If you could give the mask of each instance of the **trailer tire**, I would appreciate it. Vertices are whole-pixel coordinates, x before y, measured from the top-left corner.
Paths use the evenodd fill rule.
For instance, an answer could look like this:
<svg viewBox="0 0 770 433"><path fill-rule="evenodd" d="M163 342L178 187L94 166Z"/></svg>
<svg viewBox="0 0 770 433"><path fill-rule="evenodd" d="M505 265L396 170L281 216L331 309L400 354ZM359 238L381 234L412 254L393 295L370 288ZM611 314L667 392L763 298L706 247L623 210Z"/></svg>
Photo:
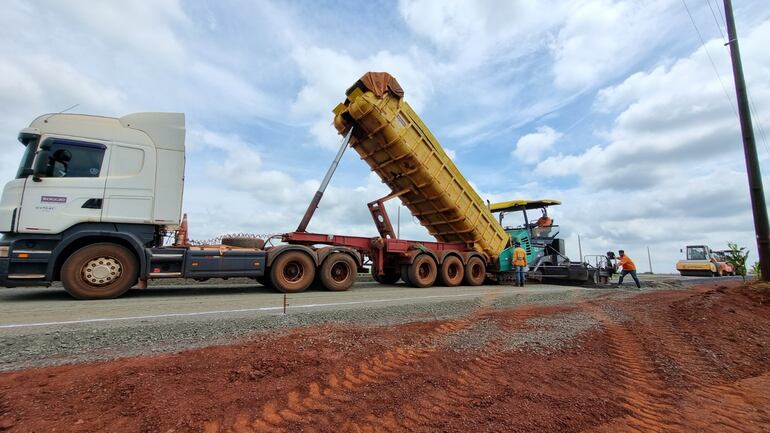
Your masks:
<svg viewBox="0 0 770 433"><path fill-rule="evenodd" d="M437 271L437 265L434 259L430 255L424 254L419 254L414 260L411 265L409 265L407 272L409 280L413 286L423 288L432 286L436 280L438 272Z"/></svg>
<svg viewBox="0 0 770 433"><path fill-rule="evenodd" d="M284 293L297 293L306 290L312 283L314 279L316 271L315 264L312 258L302 251L287 251L276 258L271 267L271 282L275 288Z"/></svg>
<svg viewBox="0 0 770 433"><path fill-rule="evenodd" d="M110 243L97 243L80 248L67 258L61 269L61 280L66 291L73 297L80 300L101 299L109 299L119 297L132 287L138 281L139 273L138 261L132 252L121 245Z"/></svg>
<svg viewBox="0 0 770 433"><path fill-rule="evenodd" d="M464 284L470 286L479 286L484 283L486 275L486 266L483 260L477 256L472 256L465 265L465 269Z"/></svg>
<svg viewBox="0 0 770 433"><path fill-rule="evenodd" d="M458 286L463 282L465 270L461 260L455 256L450 256L445 258L439 269L439 279L442 285L450 287Z"/></svg>
<svg viewBox="0 0 770 433"><path fill-rule="evenodd" d="M343 253L334 253L327 257L324 261L320 269L320 279L322 284L327 290L334 291L347 291L354 283L357 276L357 265L354 259L350 255Z"/></svg>
<svg viewBox="0 0 770 433"><path fill-rule="evenodd" d="M401 278L407 286L411 286L412 284L410 280L409 279L408 273L409 265L402 265L400 275L401 273Z"/></svg>
<svg viewBox="0 0 770 433"><path fill-rule="evenodd" d="M248 237L226 237L221 240L222 245L234 247L254 249L260 250L264 248L265 240L260 238Z"/></svg>
<svg viewBox="0 0 770 433"><path fill-rule="evenodd" d="M378 275L374 267L372 267L370 271L373 279L377 282L381 284L389 284L387 285L395 284L401 277L400 273L389 272L385 271L383 276Z"/></svg>

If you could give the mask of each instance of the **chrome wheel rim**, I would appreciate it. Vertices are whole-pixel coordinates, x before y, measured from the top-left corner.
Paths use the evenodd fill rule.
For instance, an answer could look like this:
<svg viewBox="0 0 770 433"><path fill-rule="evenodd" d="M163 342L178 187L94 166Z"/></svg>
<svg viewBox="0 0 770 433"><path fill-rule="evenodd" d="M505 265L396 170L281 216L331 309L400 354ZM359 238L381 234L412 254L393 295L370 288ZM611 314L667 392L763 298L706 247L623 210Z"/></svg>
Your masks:
<svg viewBox="0 0 770 433"><path fill-rule="evenodd" d="M118 279L121 275L123 270L119 261L111 257L99 257L89 260L83 267L81 271L81 275L84 281L93 286L103 286L111 283Z"/></svg>

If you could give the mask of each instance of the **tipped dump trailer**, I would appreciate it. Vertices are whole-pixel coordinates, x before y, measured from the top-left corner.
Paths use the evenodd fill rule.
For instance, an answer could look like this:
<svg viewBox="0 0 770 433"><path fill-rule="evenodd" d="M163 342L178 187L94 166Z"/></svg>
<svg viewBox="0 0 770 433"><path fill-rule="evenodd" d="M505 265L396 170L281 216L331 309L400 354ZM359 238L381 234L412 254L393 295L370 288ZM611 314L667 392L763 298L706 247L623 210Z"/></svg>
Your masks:
<svg viewBox="0 0 770 433"><path fill-rule="evenodd" d="M581 262L572 262L565 256L563 240L557 237L559 231L551 224L545 232L534 222L527 221L527 210L546 208L560 203L552 200L530 201L513 201L487 206L457 168L429 129L404 99L404 91L395 79L387 73L369 72L346 91L346 99L335 108L334 124L340 134L351 134L350 145L393 192L388 198L397 197L438 241L457 243L464 246L463 251L475 251L482 254L487 279L505 282L513 281L512 262L513 241L519 241L526 247L532 278L540 280L570 281L580 283L595 279L595 270ZM523 212L525 224L506 230L502 224L502 215L507 212ZM443 269L444 265L439 258L438 269ZM492 212L499 212L500 220L496 219ZM402 267L411 265L401 260ZM409 279L403 278L407 283L414 284ZM386 268L379 272L389 273Z"/></svg>
<svg viewBox="0 0 770 433"><path fill-rule="evenodd" d="M346 100L334 110L335 115L334 124L341 134L353 128L350 145L421 223L437 241L462 243L484 254L491 259L495 259L511 240L474 189L464 177L428 128L403 98L403 92L394 78L387 74L368 73L348 90Z"/></svg>

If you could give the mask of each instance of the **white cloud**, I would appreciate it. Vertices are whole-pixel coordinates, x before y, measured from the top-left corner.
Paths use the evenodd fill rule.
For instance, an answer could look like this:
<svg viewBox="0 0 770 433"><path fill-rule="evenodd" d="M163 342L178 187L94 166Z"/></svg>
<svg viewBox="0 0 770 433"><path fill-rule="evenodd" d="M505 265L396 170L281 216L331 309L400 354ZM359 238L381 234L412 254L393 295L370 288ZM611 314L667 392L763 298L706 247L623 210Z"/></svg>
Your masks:
<svg viewBox="0 0 770 433"><path fill-rule="evenodd" d="M43 14L54 16L59 20L72 22L80 30L92 36L86 41L78 39L81 43L85 42L92 48L98 47L111 51L115 54L128 50L141 52L155 61L172 62L181 62L187 54L183 43L170 25L185 25L189 23L178 0L158 0L150 2L135 2L72 0L65 2L50 0L45 2Z"/></svg>
<svg viewBox="0 0 770 433"><path fill-rule="evenodd" d="M673 0L586 0L572 3L563 26L550 47L554 59L553 70L556 85L565 88L576 88L587 87L617 76L639 61L652 50L667 36L671 20L669 10Z"/></svg>
<svg viewBox="0 0 770 433"><path fill-rule="evenodd" d="M337 149L339 137L331 125L333 118L332 111L337 104L344 101L345 96L344 91L365 73L369 71L382 71L391 73L406 91L406 98L414 109L419 112L433 90L430 78L431 66L416 49L409 49L397 55L388 51L380 51L368 57L357 59L346 53L327 48L312 47L296 49L292 56L299 68L305 82L292 105L292 112L301 119L310 123L310 130L321 146L331 149Z"/></svg>
<svg viewBox="0 0 770 433"><path fill-rule="evenodd" d="M506 58L517 57L542 44L542 34L550 31L554 25L561 21L567 10L566 2L549 0L536 2L522 1L473 0L464 0L448 2L440 0L400 0L399 11L411 30L431 41L444 53L448 54L460 69L466 69L482 62L495 62L500 60L499 56Z"/></svg>
<svg viewBox="0 0 770 433"><path fill-rule="evenodd" d="M619 112L611 129L599 135L608 140L606 146L595 145L578 154L553 156L538 164L537 172L549 176L578 175L584 184L594 187L634 189L655 187L678 172L685 170L696 175L703 173L706 162L729 156L733 157L723 167L740 159L740 131L735 112L712 68L704 49L700 48L690 55L667 66L660 66L648 72L636 73L618 85L601 90L597 96L596 109L606 112ZM770 56L762 55L762 42L770 38L770 22L746 34L744 47L747 59L756 54L767 61L759 69L770 67ZM722 78L727 89L732 88L729 78L729 59L720 41L716 40L707 45L718 67L723 71ZM752 88L755 99L760 100L770 94L770 87L765 80L754 79ZM765 123L770 117L766 104L755 115Z"/></svg>
<svg viewBox="0 0 770 433"><path fill-rule="evenodd" d="M563 134L554 130L553 128L546 126L542 126L537 128L536 132L527 134L521 137L517 142L516 147L511 153L511 155L526 163L531 164L538 162L543 154L550 150L555 142L563 136Z"/></svg>

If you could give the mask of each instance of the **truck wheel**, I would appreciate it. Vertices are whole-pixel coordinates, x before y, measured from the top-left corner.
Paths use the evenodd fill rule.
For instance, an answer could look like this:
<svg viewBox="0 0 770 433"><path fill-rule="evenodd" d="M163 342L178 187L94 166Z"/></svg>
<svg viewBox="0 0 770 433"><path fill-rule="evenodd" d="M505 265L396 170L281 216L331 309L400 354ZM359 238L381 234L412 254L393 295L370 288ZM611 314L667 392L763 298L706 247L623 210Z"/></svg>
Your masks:
<svg viewBox="0 0 770 433"><path fill-rule="evenodd" d="M420 254L415 259L411 265L409 265L407 272L409 280L414 287L424 288L433 285L437 277L437 265L433 258L426 254Z"/></svg>
<svg viewBox="0 0 770 433"><path fill-rule="evenodd" d="M461 260L455 256L450 256L445 259L440 268L439 273L439 279L444 286L452 287L460 285L462 283L464 276L464 267Z"/></svg>
<svg viewBox="0 0 770 433"><path fill-rule="evenodd" d="M289 251L280 255L273 263L271 267L271 279L273 286L283 293L296 293L304 291L310 286L314 279L316 270L313 260L306 253L299 251Z"/></svg>
<svg viewBox="0 0 770 433"><path fill-rule="evenodd" d="M407 265L402 265L400 275L401 273L401 278L407 286L411 286L412 284L410 280L409 279L408 272L409 266Z"/></svg>
<svg viewBox="0 0 770 433"><path fill-rule="evenodd" d="M465 266L465 272L464 281L465 285L474 286L482 285L486 276L486 266L483 260L477 256L474 256L469 259Z"/></svg>
<svg viewBox="0 0 770 433"><path fill-rule="evenodd" d="M330 291L346 291L354 284L357 274L357 266L355 260L347 254L343 253L334 253L325 259L320 269L320 279L323 286Z"/></svg>
<svg viewBox="0 0 770 433"><path fill-rule="evenodd" d="M68 257L61 270L61 279L64 287L69 294L77 299L106 299L115 298L123 294L137 282L139 277L137 258L126 248L117 244L107 243L98 243L81 248Z"/></svg>
<svg viewBox="0 0 770 433"><path fill-rule="evenodd" d="M383 276L378 275L374 267L372 267L370 271L373 279L377 282L381 284L395 284L401 277L400 273L388 272L386 270Z"/></svg>

